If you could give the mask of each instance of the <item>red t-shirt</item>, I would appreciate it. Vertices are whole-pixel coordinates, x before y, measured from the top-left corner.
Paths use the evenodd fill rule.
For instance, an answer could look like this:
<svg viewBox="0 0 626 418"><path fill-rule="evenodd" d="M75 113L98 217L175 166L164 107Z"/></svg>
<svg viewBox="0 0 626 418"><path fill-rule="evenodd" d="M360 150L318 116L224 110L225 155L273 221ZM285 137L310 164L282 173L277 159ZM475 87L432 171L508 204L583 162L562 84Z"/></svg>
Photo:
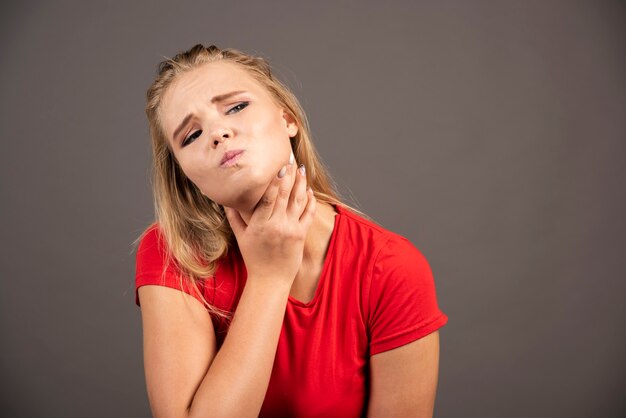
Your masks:
<svg viewBox="0 0 626 418"><path fill-rule="evenodd" d="M427 260L407 239L380 226L339 205L334 205L337 212L334 227L314 298L306 304L289 296L268 390L259 417L291 416L304 417L357 417L366 415L369 387L369 356L398 347L430 334L447 323L448 317L438 307L433 277ZM215 275L205 282L202 291L206 300L219 308L234 312L246 282L246 268L240 253L235 246L219 263ZM145 284L157 284L180 289L175 267L169 266L162 280L163 254L158 228L154 224L139 244L136 262L136 289ZM227 332L226 325L214 317L218 350ZM184 287L183 291L192 295L190 288ZM136 305L140 301L136 292Z"/></svg>

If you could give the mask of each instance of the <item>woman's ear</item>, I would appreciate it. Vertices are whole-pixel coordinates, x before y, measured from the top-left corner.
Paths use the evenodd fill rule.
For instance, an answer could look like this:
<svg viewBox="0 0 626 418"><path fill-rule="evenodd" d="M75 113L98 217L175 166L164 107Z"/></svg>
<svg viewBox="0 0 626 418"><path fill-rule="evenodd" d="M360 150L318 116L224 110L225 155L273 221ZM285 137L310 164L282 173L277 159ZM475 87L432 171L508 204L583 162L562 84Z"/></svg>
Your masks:
<svg viewBox="0 0 626 418"><path fill-rule="evenodd" d="M298 126L296 121L294 117L288 112L284 110L282 111L284 122L285 120L285 126L287 130L289 137L294 137L298 132Z"/></svg>

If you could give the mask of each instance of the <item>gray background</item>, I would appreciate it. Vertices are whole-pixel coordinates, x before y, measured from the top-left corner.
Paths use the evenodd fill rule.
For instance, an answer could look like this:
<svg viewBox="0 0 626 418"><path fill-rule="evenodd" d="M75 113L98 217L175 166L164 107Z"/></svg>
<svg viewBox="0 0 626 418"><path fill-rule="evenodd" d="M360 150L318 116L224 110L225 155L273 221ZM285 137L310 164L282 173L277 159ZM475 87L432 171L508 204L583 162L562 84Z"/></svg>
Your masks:
<svg viewBox="0 0 626 418"><path fill-rule="evenodd" d="M150 154L143 98L159 61L199 42L238 49L268 57L276 72L292 87L307 111L319 151L345 196L387 228L408 237L427 256L434 273L440 306L451 320L441 331L440 377L435 415L441 417L616 417L626 413L625 261L626 247L624 164L626 121L626 6L618 1L479 1L329 2L165 2L139 1L126 4L72 1L1 3L0 37L1 226L0 339L0 416L23 417L149 417L143 372L140 310L134 304L134 240L154 216L148 179Z"/></svg>

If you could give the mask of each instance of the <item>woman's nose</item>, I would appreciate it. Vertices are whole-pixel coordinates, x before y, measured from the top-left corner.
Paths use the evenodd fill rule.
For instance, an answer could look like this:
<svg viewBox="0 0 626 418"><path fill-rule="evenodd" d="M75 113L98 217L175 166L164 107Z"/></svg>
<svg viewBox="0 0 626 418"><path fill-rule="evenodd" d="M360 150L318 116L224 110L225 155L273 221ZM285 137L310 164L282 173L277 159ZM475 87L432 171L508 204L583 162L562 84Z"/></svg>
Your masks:
<svg viewBox="0 0 626 418"><path fill-rule="evenodd" d="M211 141L214 149L217 145L223 142L227 139L232 138L232 132L231 130L227 128L221 127L222 128L217 128L211 132Z"/></svg>

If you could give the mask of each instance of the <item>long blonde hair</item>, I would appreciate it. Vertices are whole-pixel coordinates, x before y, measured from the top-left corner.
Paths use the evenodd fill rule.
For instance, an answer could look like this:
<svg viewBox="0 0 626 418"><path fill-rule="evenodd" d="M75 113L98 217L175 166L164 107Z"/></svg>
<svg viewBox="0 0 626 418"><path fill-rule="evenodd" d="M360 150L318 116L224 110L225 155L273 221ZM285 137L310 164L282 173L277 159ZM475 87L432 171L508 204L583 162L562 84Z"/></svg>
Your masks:
<svg viewBox="0 0 626 418"><path fill-rule="evenodd" d="M362 212L344 203L340 198L335 185L312 144L310 131L305 113L294 94L271 73L270 65L264 58L251 56L235 49L221 49L214 45L206 47L199 43L190 49L159 63L157 77L147 90L147 102L145 110L149 125L153 153L152 184L156 222L150 226L157 225L166 244L166 262L164 268L173 260L181 272L179 279L182 288L182 280L187 280L203 301L209 312L224 318L231 318L231 313L220 310L208 303L197 285L214 274L219 259L227 254L230 245L237 245L222 206L209 199L187 178L173 155L162 126L160 114L161 101L166 90L179 75L207 63L223 60L238 64L266 89L277 104L285 109L297 122L298 132L292 140L292 149L297 161L306 165L307 184L311 186L318 201L334 204L340 204L364 216ZM139 242L150 228L147 228L135 242Z"/></svg>

